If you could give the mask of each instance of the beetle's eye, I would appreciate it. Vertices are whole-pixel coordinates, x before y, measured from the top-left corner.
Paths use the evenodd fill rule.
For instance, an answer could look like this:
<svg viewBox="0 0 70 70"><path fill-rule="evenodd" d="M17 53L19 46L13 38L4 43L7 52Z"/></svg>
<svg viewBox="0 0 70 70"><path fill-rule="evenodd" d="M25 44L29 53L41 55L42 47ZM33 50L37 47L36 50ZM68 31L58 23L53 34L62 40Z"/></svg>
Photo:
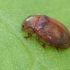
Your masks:
<svg viewBox="0 0 70 70"><path fill-rule="evenodd" d="M22 25L22 28L24 28L24 25Z"/></svg>

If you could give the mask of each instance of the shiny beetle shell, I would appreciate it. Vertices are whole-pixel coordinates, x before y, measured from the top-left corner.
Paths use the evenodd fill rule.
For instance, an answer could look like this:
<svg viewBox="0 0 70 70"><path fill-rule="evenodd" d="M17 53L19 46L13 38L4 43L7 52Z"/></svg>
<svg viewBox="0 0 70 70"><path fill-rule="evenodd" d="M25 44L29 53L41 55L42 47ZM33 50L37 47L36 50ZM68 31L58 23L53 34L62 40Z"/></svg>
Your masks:
<svg viewBox="0 0 70 70"><path fill-rule="evenodd" d="M37 40L42 44L39 40L41 38L45 40L46 42L52 46L53 46L57 49L63 49L69 47L70 43L70 37L69 32L65 26L60 22L50 17L43 15L34 15L27 17L24 21L22 25L22 30L24 30L28 32L28 36L24 38L28 38L32 36L32 34L34 34L35 33L37 37Z"/></svg>

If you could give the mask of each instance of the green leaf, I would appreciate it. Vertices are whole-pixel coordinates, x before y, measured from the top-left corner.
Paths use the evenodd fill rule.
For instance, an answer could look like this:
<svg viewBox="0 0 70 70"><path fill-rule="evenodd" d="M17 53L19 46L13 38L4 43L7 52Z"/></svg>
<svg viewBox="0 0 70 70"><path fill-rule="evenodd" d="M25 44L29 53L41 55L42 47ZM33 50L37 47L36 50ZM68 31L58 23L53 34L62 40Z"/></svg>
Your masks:
<svg viewBox="0 0 70 70"><path fill-rule="evenodd" d="M21 25L23 21L27 16L35 14L42 14L47 15L60 21L67 27L70 32L70 26L69 28L70 24L69 25L70 18L69 20L70 16L70 1L68 0L57 0L59 1L55 0L54 1L52 0L33 0L35 1L31 0L1 0L0 3L0 70L70 70L70 48L64 49L66 50L61 50L58 52L54 47L46 45L46 49L45 49L37 42L35 38L37 37L33 36L30 39L26 40L22 37L28 34L27 33L23 31L22 33L21 29Z"/></svg>

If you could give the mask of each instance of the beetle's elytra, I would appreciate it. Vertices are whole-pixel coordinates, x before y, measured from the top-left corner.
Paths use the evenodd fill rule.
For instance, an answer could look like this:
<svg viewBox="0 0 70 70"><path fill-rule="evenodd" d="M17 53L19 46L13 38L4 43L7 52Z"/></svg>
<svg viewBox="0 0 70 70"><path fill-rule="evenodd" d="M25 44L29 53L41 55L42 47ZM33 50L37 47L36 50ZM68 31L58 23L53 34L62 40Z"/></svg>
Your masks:
<svg viewBox="0 0 70 70"><path fill-rule="evenodd" d="M53 46L57 49L63 49L69 47L70 43L70 36L69 32L65 26L60 22L50 17L43 15L34 15L27 17L24 21L22 25L22 30L24 30L28 32L28 36L25 36L25 38L29 38L30 37L35 33L36 34L36 38L45 48L45 43L41 42L40 39L41 38L45 40L46 42L52 46Z"/></svg>

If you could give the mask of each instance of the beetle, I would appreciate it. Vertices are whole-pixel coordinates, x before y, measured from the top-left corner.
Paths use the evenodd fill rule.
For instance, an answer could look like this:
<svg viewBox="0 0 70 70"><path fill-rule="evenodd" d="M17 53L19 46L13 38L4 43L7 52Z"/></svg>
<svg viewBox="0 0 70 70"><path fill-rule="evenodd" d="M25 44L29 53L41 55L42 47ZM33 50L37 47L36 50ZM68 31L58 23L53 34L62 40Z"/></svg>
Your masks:
<svg viewBox="0 0 70 70"><path fill-rule="evenodd" d="M23 32L24 30L28 32L28 36L23 37L26 38L26 39L31 37L34 33L36 34L36 38L39 43L45 48L45 43L41 42L40 39L41 38L45 40L49 45L53 46L57 49L64 49L69 47L70 43L70 34L68 30L61 22L57 21L57 20L45 15L30 15L32 16L28 16L24 21L23 20L22 27Z"/></svg>

